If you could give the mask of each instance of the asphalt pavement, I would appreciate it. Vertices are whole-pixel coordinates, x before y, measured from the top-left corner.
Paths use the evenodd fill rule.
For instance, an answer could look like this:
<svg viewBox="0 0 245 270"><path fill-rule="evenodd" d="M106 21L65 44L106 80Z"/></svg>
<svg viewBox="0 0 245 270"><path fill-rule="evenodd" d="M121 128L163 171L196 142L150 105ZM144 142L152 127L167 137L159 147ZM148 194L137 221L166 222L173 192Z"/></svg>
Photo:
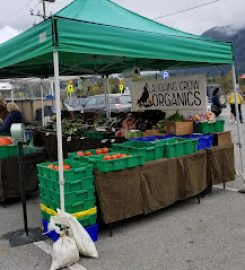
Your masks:
<svg viewBox="0 0 245 270"><path fill-rule="evenodd" d="M169 207L146 216L141 216L118 223L113 228L113 236L109 237L108 227L100 228L99 239L96 243L100 258L96 259L81 258L75 269L102 270L142 270L147 269L158 270L245 270L245 217L244 202L245 195L235 191L243 185L243 177L237 176L236 180L227 184L227 190L223 190L221 186L215 187L212 193L206 195L199 205L195 198L179 202ZM49 239L43 242L16 247L10 247L8 240L2 237L7 233L23 228L21 203L17 201L7 205L5 208L0 206L0 270L50 270L51 261L52 243ZM41 227L41 220L38 195L37 194L27 200L28 220L30 227ZM227 108L220 117L226 119L226 129L232 129L233 142L237 144L237 133L236 126L229 122L229 112ZM241 170L240 166L238 146L235 148L237 170ZM241 130L243 135L245 130L245 124L241 124Z"/></svg>

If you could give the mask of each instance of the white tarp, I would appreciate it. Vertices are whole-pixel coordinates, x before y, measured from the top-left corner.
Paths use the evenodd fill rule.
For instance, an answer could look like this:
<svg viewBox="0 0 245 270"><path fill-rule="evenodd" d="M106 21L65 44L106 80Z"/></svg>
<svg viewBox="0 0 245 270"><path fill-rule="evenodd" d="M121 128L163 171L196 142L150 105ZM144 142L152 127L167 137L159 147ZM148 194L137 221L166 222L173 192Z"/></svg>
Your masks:
<svg viewBox="0 0 245 270"><path fill-rule="evenodd" d="M161 110L170 113L178 111L181 113L186 115L189 114L203 113L207 111L206 83L206 79L204 75L195 75L191 76L177 77L172 77L168 79L161 79L161 78L145 80L133 81L131 89L132 103L132 111L157 110Z"/></svg>

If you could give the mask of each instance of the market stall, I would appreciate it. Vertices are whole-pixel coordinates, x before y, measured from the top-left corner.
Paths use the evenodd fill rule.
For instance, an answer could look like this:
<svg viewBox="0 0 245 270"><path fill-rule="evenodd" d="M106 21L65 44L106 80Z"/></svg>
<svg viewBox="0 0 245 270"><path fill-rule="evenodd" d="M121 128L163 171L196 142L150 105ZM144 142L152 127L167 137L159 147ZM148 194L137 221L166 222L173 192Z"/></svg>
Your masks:
<svg viewBox="0 0 245 270"><path fill-rule="evenodd" d="M87 165L76 165L73 169L73 162L64 168L63 163L60 93L59 75L94 74L108 75L115 72L120 72L127 68L137 67L141 70L160 70L165 68L186 67L194 67L203 65L224 64L233 64L233 82L235 87L235 72L232 45L185 33L165 26L126 10L108 0L76 0L47 20L0 46L0 78L15 77L24 77L33 76L42 77L54 76L56 104L58 164L48 168L48 164L40 169L39 174L54 176L53 181L60 184L60 190L57 194L55 204L68 211L67 175L80 171L86 171ZM188 176L188 186L192 186L194 177L188 169L188 163L179 158L180 166L187 167L181 172ZM205 186L204 182L208 180L204 176L196 189L191 188L182 195L188 197L202 190ZM145 158L132 154L124 160L134 160L132 164L143 165ZM139 180L147 186L148 177L146 171L135 169L135 175L140 174ZM41 197L45 198L52 190L44 187ZM85 207L81 197L77 203L82 203L84 207L73 211L86 211L90 208ZM159 207L149 204L143 209L149 211ZM76 192L91 194L80 186ZM51 203L42 209L55 210ZM141 103L146 106L150 101L142 98ZM129 215L134 215L143 210L136 208L135 212ZM158 159L164 158L158 150ZM73 180L82 181L82 174L79 179L75 178ZM91 222L86 223L91 225L93 218L88 218ZM171 202L177 198L173 197L167 204ZM145 187L144 198L148 191ZM158 161L154 162L157 168ZM95 8L101 12L95 12ZM90 200L87 196L84 200ZM159 208L165 206L160 204ZM199 153L195 155L203 156Z"/></svg>

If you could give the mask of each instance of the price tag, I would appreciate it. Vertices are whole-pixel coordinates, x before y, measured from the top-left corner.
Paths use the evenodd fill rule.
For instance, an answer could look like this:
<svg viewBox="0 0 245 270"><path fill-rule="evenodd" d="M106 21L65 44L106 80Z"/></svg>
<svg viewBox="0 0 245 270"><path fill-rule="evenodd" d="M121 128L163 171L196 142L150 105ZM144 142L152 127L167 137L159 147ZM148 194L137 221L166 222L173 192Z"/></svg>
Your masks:
<svg viewBox="0 0 245 270"><path fill-rule="evenodd" d="M116 130L113 126L112 131L113 132L117 131Z"/></svg>
<svg viewBox="0 0 245 270"><path fill-rule="evenodd" d="M104 144L108 141L108 140L109 139L105 139L100 142Z"/></svg>
<svg viewBox="0 0 245 270"><path fill-rule="evenodd" d="M45 136L49 136L50 134L50 132L46 132Z"/></svg>
<svg viewBox="0 0 245 270"><path fill-rule="evenodd" d="M111 139L111 143L114 143L115 141L115 139Z"/></svg>
<svg viewBox="0 0 245 270"><path fill-rule="evenodd" d="M80 140L82 140L86 139L86 137L80 137Z"/></svg>
<svg viewBox="0 0 245 270"><path fill-rule="evenodd" d="M67 138L67 142L70 142L71 140L71 136L70 136Z"/></svg>

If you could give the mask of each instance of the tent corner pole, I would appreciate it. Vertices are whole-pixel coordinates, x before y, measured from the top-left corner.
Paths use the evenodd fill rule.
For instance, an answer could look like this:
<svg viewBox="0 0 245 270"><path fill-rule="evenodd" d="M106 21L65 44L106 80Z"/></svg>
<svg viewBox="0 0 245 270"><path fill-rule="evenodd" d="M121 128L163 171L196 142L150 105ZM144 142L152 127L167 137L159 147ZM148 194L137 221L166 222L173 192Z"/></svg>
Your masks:
<svg viewBox="0 0 245 270"><path fill-rule="evenodd" d="M235 94L235 102L236 118L237 126L238 142L237 144L239 148L240 157L241 167L243 179L243 186L237 191L244 193L245 193L245 179L244 162L242 148L241 134L240 127L239 116L238 109L237 94L236 77L235 65L233 62L232 67L232 74L233 90Z"/></svg>
<svg viewBox="0 0 245 270"><path fill-rule="evenodd" d="M56 114L57 136L57 141L58 157L59 173L60 193L60 206L62 211L65 211L64 189L64 187L63 158L62 137L61 115L61 111L60 92L60 88L59 67L59 54L57 50L54 50L53 53L54 74L55 90L55 94Z"/></svg>
<svg viewBox="0 0 245 270"><path fill-rule="evenodd" d="M41 97L42 111L42 126L43 128L45 124L44 121L45 116L44 113L44 89L43 78L41 78Z"/></svg>

